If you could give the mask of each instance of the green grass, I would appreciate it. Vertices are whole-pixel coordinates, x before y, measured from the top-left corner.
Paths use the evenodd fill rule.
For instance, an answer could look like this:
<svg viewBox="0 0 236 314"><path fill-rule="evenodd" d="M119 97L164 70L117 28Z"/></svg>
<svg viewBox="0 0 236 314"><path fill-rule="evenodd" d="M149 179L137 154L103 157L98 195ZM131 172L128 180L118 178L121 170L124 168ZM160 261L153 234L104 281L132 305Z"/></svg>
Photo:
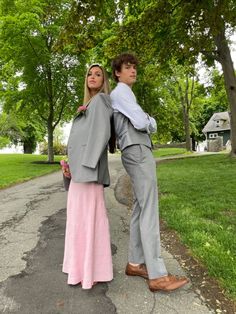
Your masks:
<svg viewBox="0 0 236 314"><path fill-rule="evenodd" d="M26 181L35 177L41 176L42 175L47 174L60 169L60 164L49 164L45 163L39 164L34 162L43 161L47 162L47 156L42 155L20 154L0 154L0 189L5 188L14 184ZM55 161L59 161L63 157L59 156L55 156Z"/></svg>
<svg viewBox="0 0 236 314"><path fill-rule="evenodd" d="M160 149L153 150L153 156L156 158L160 157L176 155L183 154L189 154L189 152L187 152L185 148L158 148Z"/></svg>
<svg viewBox="0 0 236 314"><path fill-rule="evenodd" d="M17 183L20 183L42 175L47 174L60 169L60 166L57 164L38 164L34 162L41 161L47 161L47 156L43 155L19 154L0 154L0 163L1 167L0 176L0 189L8 187ZM159 157L161 156L181 154L187 151L184 149L166 148L168 149L158 149L158 151L154 151L154 155ZM59 161L63 157L59 156L55 156L55 161Z"/></svg>
<svg viewBox="0 0 236 314"><path fill-rule="evenodd" d="M222 286L233 299L236 299L236 160L232 160L226 155L215 155L189 158L162 163L158 166L158 173L160 197L160 212L161 216L171 228L175 229L180 235L182 240L191 250L194 256L204 263L207 268L210 275L218 279Z"/></svg>

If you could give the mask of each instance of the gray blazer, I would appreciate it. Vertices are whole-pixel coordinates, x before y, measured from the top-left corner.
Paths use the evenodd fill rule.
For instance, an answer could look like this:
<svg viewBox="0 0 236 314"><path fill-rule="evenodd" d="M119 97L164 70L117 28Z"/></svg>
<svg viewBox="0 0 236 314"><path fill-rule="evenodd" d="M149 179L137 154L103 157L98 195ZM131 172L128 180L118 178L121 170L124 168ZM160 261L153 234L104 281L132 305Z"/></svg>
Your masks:
<svg viewBox="0 0 236 314"><path fill-rule="evenodd" d="M73 181L82 183L89 182L95 182L109 187L110 181L108 166L107 147L111 132L110 121L113 110L112 111L110 96L102 93L99 93L91 100L85 112L78 115L75 118L72 125L68 142L68 156L71 175Z"/></svg>
<svg viewBox="0 0 236 314"><path fill-rule="evenodd" d="M126 147L137 144L142 144L152 149L152 145L151 140L149 134L145 131L141 131L134 128L134 127L126 116L119 112L114 112L114 121L115 131L118 143L119 148L122 152Z"/></svg>

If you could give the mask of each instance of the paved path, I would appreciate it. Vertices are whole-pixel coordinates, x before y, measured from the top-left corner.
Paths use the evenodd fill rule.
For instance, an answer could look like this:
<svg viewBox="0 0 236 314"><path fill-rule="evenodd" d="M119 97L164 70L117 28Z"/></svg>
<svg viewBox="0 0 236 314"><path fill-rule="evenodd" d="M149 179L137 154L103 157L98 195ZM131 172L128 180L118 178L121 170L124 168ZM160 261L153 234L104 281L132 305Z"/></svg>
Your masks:
<svg viewBox="0 0 236 314"><path fill-rule="evenodd" d="M130 212L126 206L119 203L113 194L116 186L116 194L120 200L126 193L117 183L119 178L125 173L120 162L120 156L110 156L110 168L112 184L106 191L106 201L110 222L114 270L114 280L110 283L100 283L90 290L82 290L80 286L72 287L66 284L66 275L61 272L63 254L65 221L66 217L66 193L62 186L61 173L59 172L32 180L8 189L0 191L0 253L0 313L35 314L80 314L95 313L144 314L148 313L169 314L207 314L215 312L202 303L201 297L192 290L191 283L182 289L171 294L157 293L153 294L147 288L147 283L141 278L125 277L124 270L127 260L127 247L129 235L129 224ZM183 275L184 273L177 261L168 252L163 249L163 254L169 271L176 274Z"/></svg>

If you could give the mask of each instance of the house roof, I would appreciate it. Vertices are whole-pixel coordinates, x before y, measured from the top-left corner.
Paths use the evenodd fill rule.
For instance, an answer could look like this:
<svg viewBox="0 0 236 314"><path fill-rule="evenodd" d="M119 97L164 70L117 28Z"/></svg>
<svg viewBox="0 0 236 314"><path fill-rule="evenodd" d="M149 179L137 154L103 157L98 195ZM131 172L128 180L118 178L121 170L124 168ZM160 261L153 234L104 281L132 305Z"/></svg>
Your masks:
<svg viewBox="0 0 236 314"><path fill-rule="evenodd" d="M203 129L202 131L203 133L212 132L216 132L224 130L230 130L230 119L229 112L225 111L227 112L224 112L214 113ZM220 123L217 123L217 121L220 121Z"/></svg>

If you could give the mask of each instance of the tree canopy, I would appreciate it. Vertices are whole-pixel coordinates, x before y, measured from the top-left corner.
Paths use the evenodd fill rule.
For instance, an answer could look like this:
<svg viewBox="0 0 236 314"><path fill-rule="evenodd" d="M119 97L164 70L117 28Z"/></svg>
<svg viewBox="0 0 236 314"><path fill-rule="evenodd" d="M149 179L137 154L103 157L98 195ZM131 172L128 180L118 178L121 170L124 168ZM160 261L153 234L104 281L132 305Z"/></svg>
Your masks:
<svg viewBox="0 0 236 314"><path fill-rule="evenodd" d="M115 34L106 40L104 50L108 57L110 57L117 53L114 49L115 44L119 51L128 50L136 51L141 58L142 64L147 64L151 62L155 62L159 69L168 67L169 61L175 59L180 65L195 65L200 54L208 66L213 65L216 60L221 64L223 73L225 88L231 113L231 133L232 155L236 157L236 79L230 52L230 44L229 35L235 31L236 23L236 3L232 0L228 1L224 0L196 0L192 1L182 0L155 0L141 1L127 1L122 21L117 22L114 26Z"/></svg>
<svg viewBox="0 0 236 314"><path fill-rule="evenodd" d="M100 62L110 71L110 63L113 57L123 51L134 51L140 60L138 81L134 88L140 105L148 112L157 118L158 126L158 134L154 137L160 142L185 139L187 144L191 137L201 138L200 129L212 111L228 108L231 112L231 127L232 155L236 155L236 80L230 50L230 36L236 27L236 5L234 0L196 0L192 1L182 0L155 0L121 1L102 0L96 1L54 0L2 0L0 7L0 53L1 81L0 96L6 112L16 109L28 118L29 124L33 125L35 118L44 126L48 135L49 161L53 161L53 133L57 125L71 119L78 105L82 101L84 75L86 65L91 62ZM204 87L200 82L195 68L200 56L207 66L213 66L216 61L222 65L223 76L216 75L212 81L212 87ZM220 83L220 88L213 87Z"/></svg>
<svg viewBox="0 0 236 314"><path fill-rule="evenodd" d="M53 132L56 126L62 121L68 121L84 95L78 94L78 89L83 83L84 65L85 61L83 55L69 53L65 50L58 51L54 49L71 7L70 2L62 0L52 1L48 0L38 1L31 0L25 1L11 1L11 7L8 1L2 1L1 13L2 12L0 28L0 58L2 62L2 73L1 77L2 85L1 96L3 100L5 110L13 110L16 106L26 114L31 122L36 119L45 126L48 136L48 152L49 162L53 161Z"/></svg>

